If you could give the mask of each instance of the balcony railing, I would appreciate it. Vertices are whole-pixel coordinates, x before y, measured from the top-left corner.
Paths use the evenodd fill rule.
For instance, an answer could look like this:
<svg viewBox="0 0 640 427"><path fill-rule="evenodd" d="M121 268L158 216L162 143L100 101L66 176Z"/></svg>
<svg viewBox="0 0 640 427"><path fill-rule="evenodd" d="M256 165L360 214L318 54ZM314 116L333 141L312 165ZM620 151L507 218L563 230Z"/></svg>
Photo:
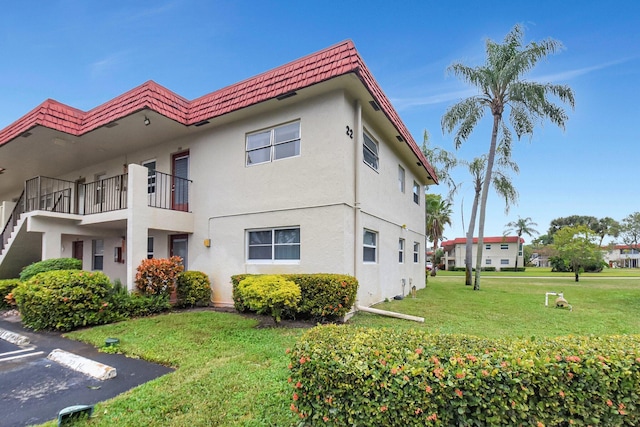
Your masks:
<svg viewBox="0 0 640 427"><path fill-rule="evenodd" d="M150 173L148 179L148 205L151 207L189 212L189 192L192 181L187 179L156 171Z"/></svg>
<svg viewBox="0 0 640 427"><path fill-rule="evenodd" d="M78 186L78 195L80 214L92 214L127 209L127 173L109 178L102 179L91 183L83 184Z"/></svg>

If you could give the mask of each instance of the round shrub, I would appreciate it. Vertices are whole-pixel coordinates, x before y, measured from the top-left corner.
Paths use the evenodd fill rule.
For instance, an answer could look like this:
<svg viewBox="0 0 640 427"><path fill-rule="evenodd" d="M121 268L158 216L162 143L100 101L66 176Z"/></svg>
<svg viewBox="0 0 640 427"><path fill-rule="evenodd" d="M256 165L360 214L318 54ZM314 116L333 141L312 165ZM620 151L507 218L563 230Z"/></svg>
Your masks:
<svg viewBox="0 0 640 427"><path fill-rule="evenodd" d="M6 279L4 280L0 280L0 310L5 309L9 309L13 307L10 301L13 301L13 297L12 293L14 289L21 283L19 279ZM8 298L6 297L11 296Z"/></svg>
<svg viewBox="0 0 640 427"><path fill-rule="evenodd" d="M299 286L294 282L277 275L264 275L262 276L250 276L242 280L238 286L238 291L243 301L247 308L260 314L271 314L275 322L279 323L284 310L288 310L295 311L301 298L301 291Z"/></svg>
<svg viewBox="0 0 640 427"><path fill-rule="evenodd" d="M181 258L177 256L169 258L144 259L138 267L135 281L136 287L141 294L146 295L169 295L173 292L176 278L184 269Z"/></svg>
<svg viewBox="0 0 640 427"><path fill-rule="evenodd" d="M55 258L53 259L49 259L33 263L25 267L20 274L20 280L25 281L36 275L36 274L48 271L61 270L82 270L82 260L71 258Z"/></svg>
<svg viewBox="0 0 640 427"><path fill-rule="evenodd" d="M26 326L36 330L44 329L66 331L79 327L107 323L113 320L114 313L110 308L109 299L112 286L108 277L103 272L90 272L79 270L59 270L40 273L18 286L13 292L23 322Z"/></svg>
<svg viewBox="0 0 640 427"><path fill-rule="evenodd" d="M178 275L176 282L177 294L178 300L176 306L183 307L206 306L209 304L211 297L211 285L207 275L199 271L187 271Z"/></svg>

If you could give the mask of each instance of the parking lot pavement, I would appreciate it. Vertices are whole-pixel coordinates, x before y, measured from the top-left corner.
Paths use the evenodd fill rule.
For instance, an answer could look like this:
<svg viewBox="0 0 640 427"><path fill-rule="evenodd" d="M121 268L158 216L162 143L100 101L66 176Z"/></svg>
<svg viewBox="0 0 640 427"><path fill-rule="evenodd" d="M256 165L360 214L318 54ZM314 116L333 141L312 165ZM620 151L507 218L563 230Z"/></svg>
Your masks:
<svg viewBox="0 0 640 427"><path fill-rule="evenodd" d="M10 427L20 427L40 423L57 418L58 412L63 408L74 405L92 405L116 396L132 388L173 371L173 369L138 359L131 359L122 355L101 353L90 345L63 338L60 333L46 332L34 332L23 328L18 318L0 318L0 328L28 338L30 343L23 345L17 345L0 339L0 407L4 410L0 420L0 425ZM114 367L118 373L115 378L101 381L47 359L47 355L54 349L60 349ZM13 357L21 354L26 356L17 358Z"/></svg>

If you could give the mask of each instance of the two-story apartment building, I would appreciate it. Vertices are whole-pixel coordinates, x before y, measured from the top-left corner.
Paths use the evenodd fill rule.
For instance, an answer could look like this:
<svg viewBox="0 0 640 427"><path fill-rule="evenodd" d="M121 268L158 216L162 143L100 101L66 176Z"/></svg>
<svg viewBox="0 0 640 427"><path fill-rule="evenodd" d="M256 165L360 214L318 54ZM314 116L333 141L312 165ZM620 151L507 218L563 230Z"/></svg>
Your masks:
<svg viewBox="0 0 640 427"><path fill-rule="evenodd" d="M424 287L425 185L437 183L437 176L351 42L346 41L194 100L187 100L152 80L86 112L49 99L0 132L0 278L16 277L23 266L40 259L71 257L82 259L84 270L100 270L133 288L136 269L143 258L180 255L187 269L205 272L211 279L215 305L232 304L230 276L241 273L341 273L354 275L360 282L358 304L368 305L401 293L403 284Z"/></svg>
<svg viewBox="0 0 640 427"><path fill-rule="evenodd" d="M504 268L516 268L516 258L518 267L524 267L523 252L523 247L524 239L513 236L501 236L499 237L487 237L483 238L484 246L482 254L483 258L482 267L494 267L497 272ZM444 252L444 262L446 269L465 268L466 238L455 238L457 239L442 242L441 246ZM472 256L472 264L475 269L478 245L478 239L473 237Z"/></svg>
<svg viewBox="0 0 640 427"><path fill-rule="evenodd" d="M640 268L640 250L637 248L630 245L614 245L611 247L603 247L603 253L604 261L607 262L610 267L631 268Z"/></svg>

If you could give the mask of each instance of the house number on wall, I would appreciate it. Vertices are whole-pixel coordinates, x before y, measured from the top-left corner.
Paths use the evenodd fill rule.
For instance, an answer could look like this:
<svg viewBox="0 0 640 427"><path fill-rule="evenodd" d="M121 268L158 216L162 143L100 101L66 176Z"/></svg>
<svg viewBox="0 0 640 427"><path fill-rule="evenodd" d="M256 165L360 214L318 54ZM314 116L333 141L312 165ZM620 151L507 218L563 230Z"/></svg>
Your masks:
<svg viewBox="0 0 640 427"><path fill-rule="evenodd" d="M347 125L346 128L346 135L350 137L350 139L353 139L353 129L349 128L351 127Z"/></svg>

